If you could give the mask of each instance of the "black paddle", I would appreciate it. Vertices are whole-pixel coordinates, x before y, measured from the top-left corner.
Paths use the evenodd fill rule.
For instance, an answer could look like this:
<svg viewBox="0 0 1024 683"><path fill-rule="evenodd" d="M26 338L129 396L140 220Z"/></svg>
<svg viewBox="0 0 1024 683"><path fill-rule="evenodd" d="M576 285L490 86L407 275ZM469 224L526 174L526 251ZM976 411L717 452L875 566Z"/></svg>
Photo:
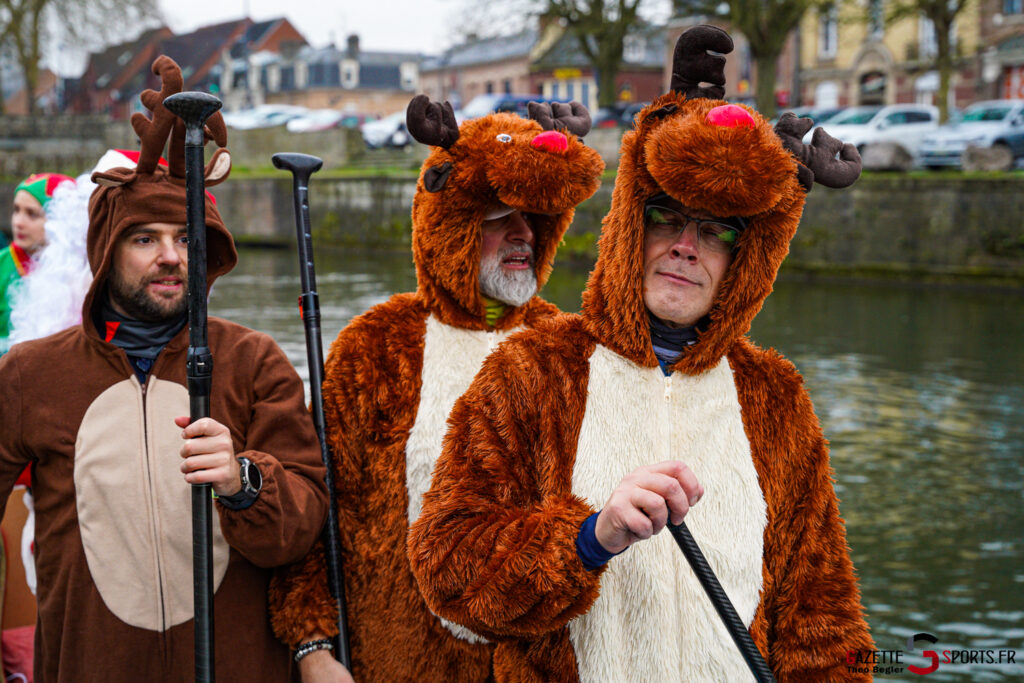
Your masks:
<svg viewBox="0 0 1024 683"><path fill-rule="evenodd" d="M334 650L336 659L351 671L347 626L346 608L334 483L334 462L326 439L322 389L323 377L323 356L321 334L319 300L316 286L308 198L308 187L310 176L322 167L323 161L319 157L295 153L279 153L272 156L272 162L276 168L288 170L293 174L293 194L300 265L301 295L299 299L300 313L304 323L312 407L312 416L321 448L321 456L326 470L325 481L329 495L328 517L323 532L329 587L337 606L339 632Z"/></svg>
<svg viewBox="0 0 1024 683"><path fill-rule="evenodd" d="M206 119L221 108L221 101L212 95L199 92L182 92L166 98L163 103L166 108L184 121L186 129L185 149L187 233L188 237L188 310L189 344L187 359L187 375L191 422L210 416L210 399L212 372L212 354L208 345L207 322L207 242L205 214L204 129ZM210 484L192 484L193 565L195 650L195 680L199 683L214 683L214 665L212 522L212 488Z"/></svg>
<svg viewBox="0 0 1024 683"><path fill-rule="evenodd" d="M667 527L683 553L739 650L755 679L759 683L776 683L772 673L749 633L685 523L681 522L678 526L668 523Z"/></svg>

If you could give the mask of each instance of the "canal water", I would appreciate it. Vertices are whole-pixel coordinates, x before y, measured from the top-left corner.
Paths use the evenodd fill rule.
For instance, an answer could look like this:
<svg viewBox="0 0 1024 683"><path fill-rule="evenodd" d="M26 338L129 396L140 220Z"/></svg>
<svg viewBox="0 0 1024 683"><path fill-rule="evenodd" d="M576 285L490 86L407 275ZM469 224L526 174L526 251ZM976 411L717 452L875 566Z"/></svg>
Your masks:
<svg viewBox="0 0 1024 683"><path fill-rule="evenodd" d="M754 342L778 349L801 370L830 444L837 489L873 635L879 650L903 650L903 664L927 665L921 650L1015 650L1017 664L979 663L964 665L942 663L927 681L1024 681L1024 297L1018 293L885 284L845 284L781 280L750 331ZM272 334L306 379L304 336L296 305L299 288L296 256L293 252L246 250L234 272L217 283L211 299L211 312ZM325 346L351 318L396 292L414 290L415 276L410 255L327 253L316 254ZM566 311L577 311L587 268L557 268L543 294ZM939 639L934 646L918 640L916 653L907 652L907 637L924 631ZM922 680L906 671L898 675L880 675L881 680Z"/></svg>

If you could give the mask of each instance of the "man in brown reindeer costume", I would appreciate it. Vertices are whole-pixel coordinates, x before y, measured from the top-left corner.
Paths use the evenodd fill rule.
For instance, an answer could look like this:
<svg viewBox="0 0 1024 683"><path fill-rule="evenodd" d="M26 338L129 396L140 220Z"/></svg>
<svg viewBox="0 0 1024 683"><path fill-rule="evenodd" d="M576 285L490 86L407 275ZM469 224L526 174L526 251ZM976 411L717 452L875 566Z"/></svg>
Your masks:
<svg viewBox="0 0 1024 683"><path fill-rule="evenodd" d="M743 660L669 534L659 532L668 522L686 522L779 681L846 681L866 678L847 672L846 652L871 648L831 478L827 447L798 372L776 352L755 347L744 335L768 293L796 229L810 182L849 185L860 171L856 151L820 133L807 149L798 144L806 128L785 117L777 134L756 111L722 102L724 57L733 47L728 35L714 27L696 27L683 34L676 48L672 89L638 114L635 130L625 134L610 214L604 221L598 260L585 291L582 314L552 319L511 339L490 356L450 416L450 430L409 542L410 562L427 603L435 612L495 642L494 667L496 681L749 681Z"/></svg>
<svg viewBox="0 0 1024 683"><path fill-rule="evenodd" d="M267 616L266 593L272 567L301 559L315 540L328 510L319 453L301 382L281 350L267 336L217 318L209 318L209 345L216 360L209 417L188 425L186 297L187 284L183 124L161 105L164 98L182 89L182 75L174 61L162 56L152 66L163 82L162 92L146 91L141 97L154 119L136 113L131 122L143 145L136 169L118 168L92 176L99 186L90 199L87 250L94 278L84 303L82 324L46 338L17 345L0 362L0 506L5 502L17 475L30 463L36 504L38 619L35 644L35 678L42 682L182 681L193 678L194 660L190 483L210 483L217 496L213 548L216 679L223 681L285 681L291 676L289 651L273 637ZM207 289L237 262L233 241L210 197L205 201L209 259ZM208 186L225 179L231 166L224 149L215 152L206 170ZM219 115L209 120L209 134L223 148L227 132ZM169 134L169 168L157 163Z"/></svg>
<svg viewBox="0 0 1024 683"><path fill-rule="evenodd" d="M604 166L596 152L578 139L589 130L589 115L581 105L531 105L531 119L498 113L457 126L451 109L419 96L408 105L408 129L418 141L435 146L423 165L413 205L413 252L419 288L413 293L398 294L353 320L333 343L326 365L324 391L328 436L338 462L336 482L354 678L359 681L486 681L491 675L491 645L477 634L437 617L425 605L410 570L405 550L408 527L419 515L421 498L440 450L449 410L471 381L486 356L511 333L552 317L558 310L535 295L550 274L556 249L572 218L575 206L595 192ZM272 595L273 624L279 636L298 651L303 681L336 680L343 672L323 647L336 632L336 612L328 592L322 551L313 553L278 583Z"/></svg>

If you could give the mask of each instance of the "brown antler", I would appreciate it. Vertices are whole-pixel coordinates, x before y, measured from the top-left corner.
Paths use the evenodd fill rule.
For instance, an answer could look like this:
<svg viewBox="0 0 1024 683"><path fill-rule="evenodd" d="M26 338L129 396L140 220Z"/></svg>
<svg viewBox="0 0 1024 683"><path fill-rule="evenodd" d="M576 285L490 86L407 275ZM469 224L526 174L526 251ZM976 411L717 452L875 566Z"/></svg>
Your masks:
<svg viewBox="0 0 1024 683"><path fill-rule="evenodd" d="M150 89L144 91L140 98L144 106L152 112L152 121L139 111L131 116L131 123L141 142L140 158L136 167L136 174L151 174L155 170L165 144L177 118L162 105L163 100L171 95L181 92L183 83L180 67L169 57L162 55L153 62L152 72L161 78L161 91L158 93Z"/></svg>
<svg viewBox="0 0 1024 683"><path fill-rule="evenodd" d="M832 137L821 127L815 129L810 145L805 145L801 140L814 123L810 119L800 118L791 112L786 112L775 126L775 131L785 147L794 155L801 166L798 170L798 177L805 190L809 191L813 182L832 188L841 188L850 186L857 180L861 171L861 159L856 147Z"/></svg>
<svg viewBox="0 0 1024 683"><path fill-rule="evenodd" d="M459 138L459 131L452 107L449 102L439 103L430 101L426 95L417 95L409 104L407 110L406 125L407 129L414 139L424 144L441 147L447 149L451 147Z"/></svg>
<svg viewBox="0 0 1024 683"><path fill-rule="evenodd" d="M724 31L716 27L707 25L698 25L686 30L680 35L674 50L671 89L685 95L690 99L704 98L723 99L725 80L724 71L725 59L722 55L732 52L734 46L731 37ZM720 54L709 54L709 50ZM709 86L700 86L707 82Z"/></svg>
<svg viewBox="0 0 1024 683"><path fill-rule="evenodd" d="M172 177L185 178L184 148L185 144L185 125L182 120L176 118L175 124L171 132L170 143L168 150L168 159L169 173ZM227 145L227 131L222 114L218 111L209 117L204 128L204 143L213 140L221 149Z"/></svg>
<svg viewBox="0 0 1024 683"><path fill-rule="evenodd" d="M573 101L569 103L553 102L555 103L529 102L527 106L529 118L537 121L546 130L564 130L572 133L579 137L585 136L591 130L591 118L589 112L585 106L578 102Z"/></svg>

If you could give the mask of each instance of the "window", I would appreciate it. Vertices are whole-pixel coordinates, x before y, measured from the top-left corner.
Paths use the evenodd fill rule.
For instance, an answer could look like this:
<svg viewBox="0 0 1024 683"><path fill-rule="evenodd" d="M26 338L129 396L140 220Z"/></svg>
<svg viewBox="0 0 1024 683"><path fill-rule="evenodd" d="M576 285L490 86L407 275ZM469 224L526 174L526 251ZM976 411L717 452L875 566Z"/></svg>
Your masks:
<svg viewBox="0 0 1024 683"><path fill-rule="evenodd" d="M836 56L838 39L838 9L834 4L820 9L819 14L818 57L824 59L831 59Z"/></svg>
<svg viewBox="0 0 1024 683"><path fill-rule="evenodd" d="M566 97L571 100L575 98L575 84L572 80L566 83Z"/></svg>
<svg viewBox="0 0 1024 683"><path fill-rule="evenodd" d="M494 92L494 86L493 82L489 81L488 80L485 84L485 93L488 94L493 94Z"/></svg>
<svg viewBox="0 0 1024 683"><path fill-rule="evenodd" d="M906 113L906 123L927 123L933 121L931 114L921 111L912 111Z"/></svg>
<svg viewBox="0 0 1024 683"><path fill-rule="evenodd" d="M279 90L295 90L295 70L294 66L285 66L280 69L279 84Z"/></svg>
<svg viewBox="0 0 1024 683"><path fill-rule="evenodd" d="M512 94L512 83L511 79L505 79L503 82L503 94Z"/></svg>
<svg viewBox="0 0 1024 683"><path fill-rule="evenodd" d="M590 85L589 81L583 81L581 84L581 91L580 100L583 104L589 108L593 107L590 101Z"/></svg>
<svg viewBox="0 0 1024 683"><path fill-rule="evenodd" d="M884 33L884 9L882 0L869 0L869 21L868 34L871 39L880 40Z"/></svg>
<svg viewBox="0 0 1024 683"><path fill-rule="evenodd" d="M1003 0L1003 7L1002 14L1007 15L1020 14L1024 13L1024 0Z"/></svg>
<svg viewBox="0 0 1024 683"><path fill-rule="evenodd" d="M643 37L634 35L628 35L624 37L623 46L623 61L627 62L638 63L643 61L646 49L646 42Z"/></svg>

